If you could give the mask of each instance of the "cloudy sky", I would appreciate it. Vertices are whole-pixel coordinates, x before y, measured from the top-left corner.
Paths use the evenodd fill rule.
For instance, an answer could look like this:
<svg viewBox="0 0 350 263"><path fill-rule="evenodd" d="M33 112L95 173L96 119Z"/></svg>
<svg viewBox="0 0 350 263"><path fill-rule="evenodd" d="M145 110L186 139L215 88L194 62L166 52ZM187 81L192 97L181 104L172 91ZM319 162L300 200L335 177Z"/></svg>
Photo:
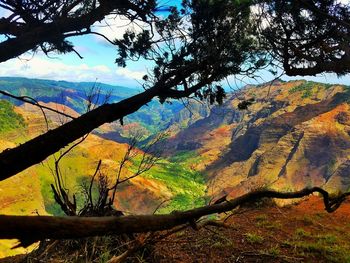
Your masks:
<svg viewBox="0 0 350 263"><path fill-rule="evenodd" d="M142 61L135 63L129 63L126 68L121 68L114 64L117 52L113 46L100 37L96 36L82 36L69 39L74 44L76 49L83 58L82 60L74 53L62 55L52 54L48 57L40 53L34 55L29 53L2 63L0 63L0 76L14 76L60 80L73 81L97 81L115 85L134 87L140 87L140 82L143 77L151 67L149 63ZM129 25L128 21L120 17L113 18L98 24L94 24L94 30L105 35L110 39L120 38L128 27L133 27L134 29L139 30L137 26L133 25ZM233 77L227 78L232 87L239 87L247 83L260 83L274 79L268 72L261 72L261 79L255 80L245 79L242 81ZM324 82L339 83L350 85L350 77L346 76L339 79L335 75L329 74L324 75L307 79ZM180 1L163 0L162 3L170 5L179 3ZM0 18L7 15L0 7ZM350 0L341 0L347 4ZM290 79L285 76L284 79ZM224 85L228 85L225 81Z"/></svg>
<svg viewBox="0 0 350 263"><path fill-rule="evenodd" d="M139 85L138 82L146 72L146 67L145 63L129 63L127 68L121 68L114 64L117 52L114 46L98 36L81 36L67 39L74 44L75 48L84 59L79 58L76 54L72 53L68 54L50 54L49 57L39 52L35 54L27 53L15 58L0 64L0 76L20 76L32 78L38 78L73 81L96 81L125 86L132 86ZM108 21L108 26L106 23L96 24L94 30L105 35L111 39L120 38L123 34L126 28L126 22L119 18Z"/></svg>

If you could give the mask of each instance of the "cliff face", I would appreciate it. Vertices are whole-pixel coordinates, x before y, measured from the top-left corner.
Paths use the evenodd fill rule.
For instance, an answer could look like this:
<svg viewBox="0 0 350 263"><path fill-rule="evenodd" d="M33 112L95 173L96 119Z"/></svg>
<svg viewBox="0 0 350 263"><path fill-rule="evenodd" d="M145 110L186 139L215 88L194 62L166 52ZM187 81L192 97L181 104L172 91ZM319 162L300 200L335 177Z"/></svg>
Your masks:
<svg viewBox="0 0 350 263"><path fill-rule="evenodd" d="M168 157L146 175L133 180L126 186L121 189L116 204L120 209L142 213L149 213L163 200L176 198L170 207L177 207L179 203L192 206L196 197L204 195L205 188L203 178L205 176L208 195L216 198L228 193L233 197L257 188L270 188L280 190L296 190L306 186L322 186L331 191L347 191L350 186L350 176L348 171L350 166L350 108L347 103L350 94L345 86L334 86L303 81L276 82L272 85L250 86L235 94L229 94L223 106L215 106L210 109L198 103L192 104L190 109L179 108L167 123L172 135L168 140L165 149ZM93 173L98 160L102 159L104 171L110 178L114 178L120 160L128 146L91 134L86 141L77 148L75 153L70 154L64 164L70 175L68 181L68 185L78 185ZM45 131L47 127L40 112L34 107L26 105L15 108L15 112L23 117L26 124L25 128L10 131L1 137L1 150L23 142ZM47 164L54 161L49 159L45 167L39 165L27 171L37 176L45 203L46 210L51 214L52 196L47 187L53 180ZM49 102L48 106L63 110L71 115L78 116L77 112L66 106ZM50 129L64 121L54 114L47 114ZM256 101L245 110L238 110L238 103L252 98ZM99 129L113 131L113 127L108 125ZM129 124L123 128L136 129ZM193 178L197 180L192 184Z"/></svg>
<svg viewBox="0 0 350 263"><path fill-rule="evenodd" d="M118 188L114 205L118 210L141 214L151 214L165 200L176 200L172 203L168 201L170 207L178 209L183 207L177 207L177 202L187 208L193 207L197 197L202 197L205 193L205 186L202 178L193 179L195 172L187 172L187 167L177 167L163 158L147 172L132 179ZM95 171L98 161L102 160L101 173L107 177L110 184L115 181L119 170L121 161L127 151L128 145L103 138L93 133L64 157L60 163L64 183L70 194L75 193L80 207L85 197L82 194L82 188L84 184L90 183L91 177ZM24 214L41 213L58 214L62 212L54 200L50 185L55 183L53 173L54 165L60 153L56 153L55 157L51 156L40 164L34 166L7 180L0 182L0 192L6 193L0 196L0 213ZM54 113L46 112L46 121L39 108L31 105L24 105L17 107L12 105L8 110L11 116L16 114L24 121L22 129L10 126L5 132L0 131L0 151L13 147L45 132L47 128L52 129L69 120ZM134 149L129 160L122 170L121 179L131 176L137 169L142 158L142 149ZM50 102L43 105L63 111L72 116L80 115L68 106ZM178 174L182 174L181 178L174 178ZM101 130L111 128L102 126ZM19 178L22 186L18 188ZM28 191L31 195L25 195ZM23 207L16 206L17 203ZM3 111L1 105L0 111ZM180 202L176 201L181 198ZM9 118L9 122L13 119Z"/></svg>
<svg viewBox="0 0 350 263"><path fill-rule="evenodd" d="M350 108L347 103L349 95L346 87L328 85L303 81L281 82L255 87L247 87L238 95L230 97L221 108L217 107L213 108L209 116L197 122L170 139L170 151L193 150L203 157L202 162L193 166L202 171L207 175L209 195L217 197L227 194L233 197L257 188L269 188L288 191L297 190L306 186L322 186L331 191L347 191L350 186L350 173L348 169L350 165ZM255 101L247 110L237 111L238 102L255 97Z"/></svg>
<svg viewBox="0 0 350 263"><path fill-rule="evenodd" d="M147 173L132 180L120 188L115 203L116 208L124 211L140 213L153 213L162 201L171 200L159 211L166 212L190 208L203 205L206 194L215 199L227 194L232 198L255 189L268 188L284 191L298 190L306 186L321 186L332 192L347 191L350 187L350 105L350 92L347 87L300 81L293 81L247 87L236 94L229 94L223 106L215 106L209 109L200 104L192 104L190 109L173 105L174 111L166 110L173 118L162 120L170 130L171 136L164 147L168 158L164 158ZM54 213L58 211L49 186L54 180L50 171L55 160L51 157L44 162L0 183L0 192L7 193L0 196L0 213L17 214L37 214ZM95 170L98 160L102 160L102 169L111 181L115 178L119 163L127 149L127 145L92 134L62 161L67 187L75 191L79 191L79 186L90 179ZM6 125L7 129L0 132L0 151L17 145L46 131L46 124L40 111L35 107L28 105L13 108L6 116L20 115L19 119L25 123L21 126ZM46 105L78 117L78 113L71 108L51 101ZM51 129L66 120L51 113L47 114L49 128ZM253 97L255 102L245 110L238 110L238 104ZM130 123L122 127L124 132L138 128L140 124ZM116 132L115 125L105 125L99 130L110 132ZM123 176L133 171L138 164L130 162ZM139 158L142 152L138 150L135 161ZM0 244L0 257L3 244Z"/></svg>

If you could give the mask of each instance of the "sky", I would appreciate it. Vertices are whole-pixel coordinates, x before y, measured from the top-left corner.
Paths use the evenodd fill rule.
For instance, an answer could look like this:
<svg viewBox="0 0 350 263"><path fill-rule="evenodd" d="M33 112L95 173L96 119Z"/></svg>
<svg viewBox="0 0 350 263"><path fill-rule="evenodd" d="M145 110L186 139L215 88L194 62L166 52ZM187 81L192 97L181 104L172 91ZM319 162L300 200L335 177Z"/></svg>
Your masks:
<svg viewBox="0 0 350 263"><path fill-rule="evenodd" d="M118 67L115 63L115 59L117 55L117 51L114 46L98 36L92 35L68 38L68 40L74 44L75 48L84 59L79 58L76 54L72 53L61 55L51 53L49 57L39 52L35 54L28 53L24 54L19 57L0 63L0 76L10 76L47 79L73 81L96 81L110 84L137 88L141 87L142 78L152 67L150 63L146 61L133 62L128 63L126 68ZM120 38L127 28L131 27L137 31L140 30L136 25L131 25L124 19L120 17L114 17L93 25L93 30L103 34L110 39ZM233 89L238 88L248 83L257 84L272 80L274 77L266 71L260 74L261 78L257 80L249 79L240 80L239 77L230 76L227 81L222 82L224 86L231 86ZM335 74L324 74L316 77L309 77L306 79L317 81L331 83L338 83L350 85L350 78L349 74L339 79ZM160 5L179 5L180 1L166 0L162 0ZM0 17L7 16L6 12L0 8ZM281 78L287 80L300 78L290 78L285 76ZM342 0L342 2L349 3L349 0Z"/></svg>

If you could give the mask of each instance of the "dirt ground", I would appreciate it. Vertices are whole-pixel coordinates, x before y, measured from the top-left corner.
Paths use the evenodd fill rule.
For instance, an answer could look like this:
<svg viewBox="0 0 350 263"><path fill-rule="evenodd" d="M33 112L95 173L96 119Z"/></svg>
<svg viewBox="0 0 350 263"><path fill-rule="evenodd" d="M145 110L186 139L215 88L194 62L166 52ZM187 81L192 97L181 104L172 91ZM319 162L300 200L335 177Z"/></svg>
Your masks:
<svg viewBox="0 0 350 263"><path fill-rule="evenodd" d="M153 262L177 262L333 262L350 263L350 200L346 201L338 210L330 214L324 210L323 201L316 197L311 197L297 205L282 208L274 207L256 207L242 208L234 212L227 221L231 227L227 228L208 227L197 231L190 229L177 233L156 245L153 255Z"/></svg>
<svg viewBox="0 0 350 263"><path fill-rule="evenodd" d="M129 262L192 263L209 262L272 262L329 262L350 263L350 200L344 202L338 210L330 214L324 210L323 201L317 197L312 196L296 205L280 208L276 206L266 205L253 206L240 208L227 215L223 214L222 217L229 217L226 221L228 227L218 227L208 226L199 230L188 228L150 246L126 261ZM50 262L108 262L111 255L91 261L81 259L77 261L69 257L69 252L58 252L50 255ZM23 255L0 260L1 263L20 262L45 262L38 258L29 260Z"/></svg>

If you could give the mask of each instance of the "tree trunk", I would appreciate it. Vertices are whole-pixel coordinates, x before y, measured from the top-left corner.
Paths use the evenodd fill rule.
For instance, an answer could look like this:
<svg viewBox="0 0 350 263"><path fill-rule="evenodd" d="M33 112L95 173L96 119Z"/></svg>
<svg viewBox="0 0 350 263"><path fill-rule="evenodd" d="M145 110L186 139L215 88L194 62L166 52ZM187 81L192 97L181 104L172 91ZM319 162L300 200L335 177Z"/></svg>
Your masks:
<svg viewBox="0 0 350 263"><path fill-rule="evenodd" d="M249 193L235 199L216 204L201 207L190 210L163 215L136 215L117 217L63 217L41 216L12 216L4 215L0 216L0 239L11 239L16 238L20 240L22 246L27 246L38 240L48 239L60 239L79 238L91 236L98 236L112 234L137 233L170 229L176 226L188 223L195 225L197 220L201 217L206 215L225 212L233 209L242 204L255 201L265 197L286 199L299 198L318 192L323 196L326 210L329 212L335 211L350 193L344 194L336 198L330 199L328 193L321 188L316 187L312 188L307 188L300 191L288 193L282 193L274 191L258 191Z"/></svg>

